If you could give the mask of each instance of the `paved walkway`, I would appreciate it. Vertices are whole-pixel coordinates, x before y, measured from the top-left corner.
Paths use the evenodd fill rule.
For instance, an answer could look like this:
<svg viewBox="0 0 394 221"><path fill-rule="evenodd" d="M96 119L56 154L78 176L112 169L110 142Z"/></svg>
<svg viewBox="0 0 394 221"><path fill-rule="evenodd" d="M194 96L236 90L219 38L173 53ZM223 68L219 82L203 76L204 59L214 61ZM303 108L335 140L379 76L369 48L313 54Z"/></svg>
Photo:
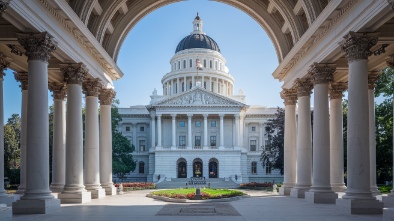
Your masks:
<svg viewBox="0 0 394 221"><path fill-rule="evenodd" d="M365 221L383 221L383 215L349 215L343 212L335 205L310 204L303 199L279 196L273 196L261 191L254 191L248 190L247 192L251 197L229 202L239 215L227 216L208 216L201 210L196 210L202 213L200 216L178 216L167 215L155 216L164 206L179 206L179 204L164 202L145 197L151 190L144 190L142 191L136 191L122 195L113 196L98 200L93 200L89 203L81 204L63 204L61 209L50 214L42 215L14 215L13 220L45 221L49 220L62 221L123 221L131 220L140 221L199 221L197 220L206 221L270 221L274 220L287 221L340 221L344 220ZM191 207L195 208L202 204L184 204L185 211L190 211ZM212 208L213 204L207 204L203 207Z"/></svg>

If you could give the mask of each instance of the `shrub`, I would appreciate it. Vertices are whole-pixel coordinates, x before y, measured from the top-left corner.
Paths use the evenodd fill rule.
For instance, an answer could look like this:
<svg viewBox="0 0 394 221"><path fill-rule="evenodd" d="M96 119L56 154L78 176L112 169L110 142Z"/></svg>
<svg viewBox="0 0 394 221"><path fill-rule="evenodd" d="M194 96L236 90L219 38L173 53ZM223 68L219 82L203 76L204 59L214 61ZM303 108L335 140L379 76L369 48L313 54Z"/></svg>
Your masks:
<svg viewBox="0 0 394 221"><path fill-rule="evenodd" d="M132 182L128 183L120 183L114 184L117 188L122 184L124 189L122 190L127 191L137 190L150 189L155 189L156 187L154 183L136 182Z"/></svg>

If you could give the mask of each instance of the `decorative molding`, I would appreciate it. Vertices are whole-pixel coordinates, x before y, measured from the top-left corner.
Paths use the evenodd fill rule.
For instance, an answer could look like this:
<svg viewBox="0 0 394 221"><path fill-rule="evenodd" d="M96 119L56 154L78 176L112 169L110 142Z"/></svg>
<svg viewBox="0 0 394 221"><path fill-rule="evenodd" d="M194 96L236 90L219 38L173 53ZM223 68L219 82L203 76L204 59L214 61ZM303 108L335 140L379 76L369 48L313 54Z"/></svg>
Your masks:
<svg viewBox="0 0 394 221"><path fill-rule="evenodd" d="M8 9L8 7L10 0L0 0L0 14L4 12Z"/></svg>
<svg viewBox="0 0 394 221"><path fill-rule="evenodd" d="M55 100L64 100L67 96L67 85L64 83L54 82L50 82L48 85L49 90L53 92L53 94L52 95Z"/></svg>
<svg viewBox="0 0 394 221"><path fill-rule="evenodd" d="M348 84L347 82L337 82L335 83L331 83L329 86L329 93L330 99L341 99L343 96L343 92L347 90Z"/></svg>
<svg viewBox="0 0 394 221"><path fill-rule="evenodd" d="M5 75L4 71L9 67L10 63L7 59L7 58L4 54L0 53L0 80L3 80L3 78Z"/></svg>
<svg viewBox="0 0 394 221"><path fill-rule="evenodd" d="M297 101L297 90L293 88L289 89L283 89L280 93L281 98L284 100L284 104L287 105L296 105Z"/></svg>
<svg viewBox="0 0 394 221"><path fill-rule="evenodd" d="M370 90L374 90L375 88L375 83L376 81L379 77L381 73L382 72L369 72L368 77L368 89Z"/></svg>
<svg viewBox="0 0 394 221"><path fill-rule="evenodd" d="M297 78L294 83L293 87L297 90L297 97L308 96L310 96L312 93L313 85L311 81L311 78L307 77L308 78Z"/></svg>
<svg viewBox="0 0 394 221"><path fill-rule="evenodd" d="M14 72L14 74L15 80L21 83L19 87L20 87L22 91L24 90L28 90L28 72Z"/></svg>
<svg viewBox="0 0 394 221"><path fill-rule="evenodd" d="M64 76L64 81L68 84L75 84L82 85L82 83L86 77L88 72L85 65L81 63L74 63L72 64L60 64L60 69Z"/></svg>
<svg viewBox="0 0 394 221"><path fill-rule="evenodd" d="M16 45L7 44L7 48L8 46L11 50L11 53L15 54L19 56L22 56L24 53L17 47L16 46Z"/></svg>
<svg viewBox="0 0 394 221"><path fill-rule="evenodd" d="M57 42L53 40L51 35L50 35L46 32L43 32L39 33L16 33L17 37L18 37L18 41L20 44L25 50L24 54L28 57L28 60L40 60L46 62L50 59L50 53L56 49Z"/></svg>
<svg viewBox="0 0 394 221"><path fill-rule="evenodd" d="M314 63L311 67L310 71L309 72L311 73L312 81L314 85L319 84L326 84L330 83L333 79L333 75L336 70L336 65L334 64L324 64Z"/></svg>
<svg viewBox="0 0 394 221"><path fill-rule="evenodd" d="M394 10L394 0L387 0L388 4L392 7L390 8Z"/></svg>
<svg viewBox="0 0 394 221"><path fill-rule="evenodd" d="M112 99L116 96L116 92L112 89L102 89L99 96L100 104L101 105L111 105L112 103Z"/></svg>
<svg viewBox="0 0 394 221"><path fill-rule="evenodd" d="M388 59L386 61L387 65L391 68L394 69L394 54L390 55Z"/></svg>
<svg viewBox="0 0 394 221"><path fill-rule="evenodd" d="M95 78L97 79L86 79L82 84L83 91L86 95L87 96L91 96L98 97L102 88L102 84L99 82L101 82L99 78Z"/></svg>
<svg viewBox="0 0 394 221"><path fill-rule="evenodd" d="M345 40L344 40L340 43L341 45L341 49L346 53L348 58L348 62L351 62L355 60L364 59L368 59L369 56L373 54L373 52L369 50L377 43L378 39L377 37L378 33L359 33L350 31L347 35L344 36Z"/></svg>

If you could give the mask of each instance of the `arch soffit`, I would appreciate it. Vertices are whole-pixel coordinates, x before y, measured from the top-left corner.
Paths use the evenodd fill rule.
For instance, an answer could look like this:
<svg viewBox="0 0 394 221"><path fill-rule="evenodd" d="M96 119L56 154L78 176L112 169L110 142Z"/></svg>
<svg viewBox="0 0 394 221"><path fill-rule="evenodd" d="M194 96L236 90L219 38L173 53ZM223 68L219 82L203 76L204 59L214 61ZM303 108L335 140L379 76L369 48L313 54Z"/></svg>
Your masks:
<svg viewBox="0 0 394 221"><path fill-rule="evenodd" d="M184 158L182 157L177 160L177 164L181 163L182 162L188 163L186 162L188 161Z"/></svg>
<svg viewBox="0 0 394 221"><path fill-rule="evenodd" d="M212 162L220 163L219 162L219 160L217 158L213 157L209 159L209 163Z"/></svg>

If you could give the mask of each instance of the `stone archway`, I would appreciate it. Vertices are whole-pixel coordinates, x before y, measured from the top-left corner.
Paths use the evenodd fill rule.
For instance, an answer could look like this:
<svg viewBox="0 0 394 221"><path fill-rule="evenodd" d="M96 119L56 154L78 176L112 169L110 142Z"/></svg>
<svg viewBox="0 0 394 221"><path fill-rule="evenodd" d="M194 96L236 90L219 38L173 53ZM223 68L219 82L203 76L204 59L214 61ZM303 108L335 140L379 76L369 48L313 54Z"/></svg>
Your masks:
<svg viewBox="0 0 394 221"><path fill-rule="evenodd" d="M179 160L178 158L177 165L177 178L187 178L187 163L186 159L182 158L180 158Z"/></svg>
<svg viewBox="0 0 394 221"><path fill-rule="evenodd" d="M211 158L209 161L209 178L218 178L219 176L219 163L217 159L215 158Z"/></svg>
<svg viewBox="0 0 394 221"><path fill-rule="evenodd" d="M193 160L193 177L203 177L203 161L199 158L197 158Z"/></svg>

